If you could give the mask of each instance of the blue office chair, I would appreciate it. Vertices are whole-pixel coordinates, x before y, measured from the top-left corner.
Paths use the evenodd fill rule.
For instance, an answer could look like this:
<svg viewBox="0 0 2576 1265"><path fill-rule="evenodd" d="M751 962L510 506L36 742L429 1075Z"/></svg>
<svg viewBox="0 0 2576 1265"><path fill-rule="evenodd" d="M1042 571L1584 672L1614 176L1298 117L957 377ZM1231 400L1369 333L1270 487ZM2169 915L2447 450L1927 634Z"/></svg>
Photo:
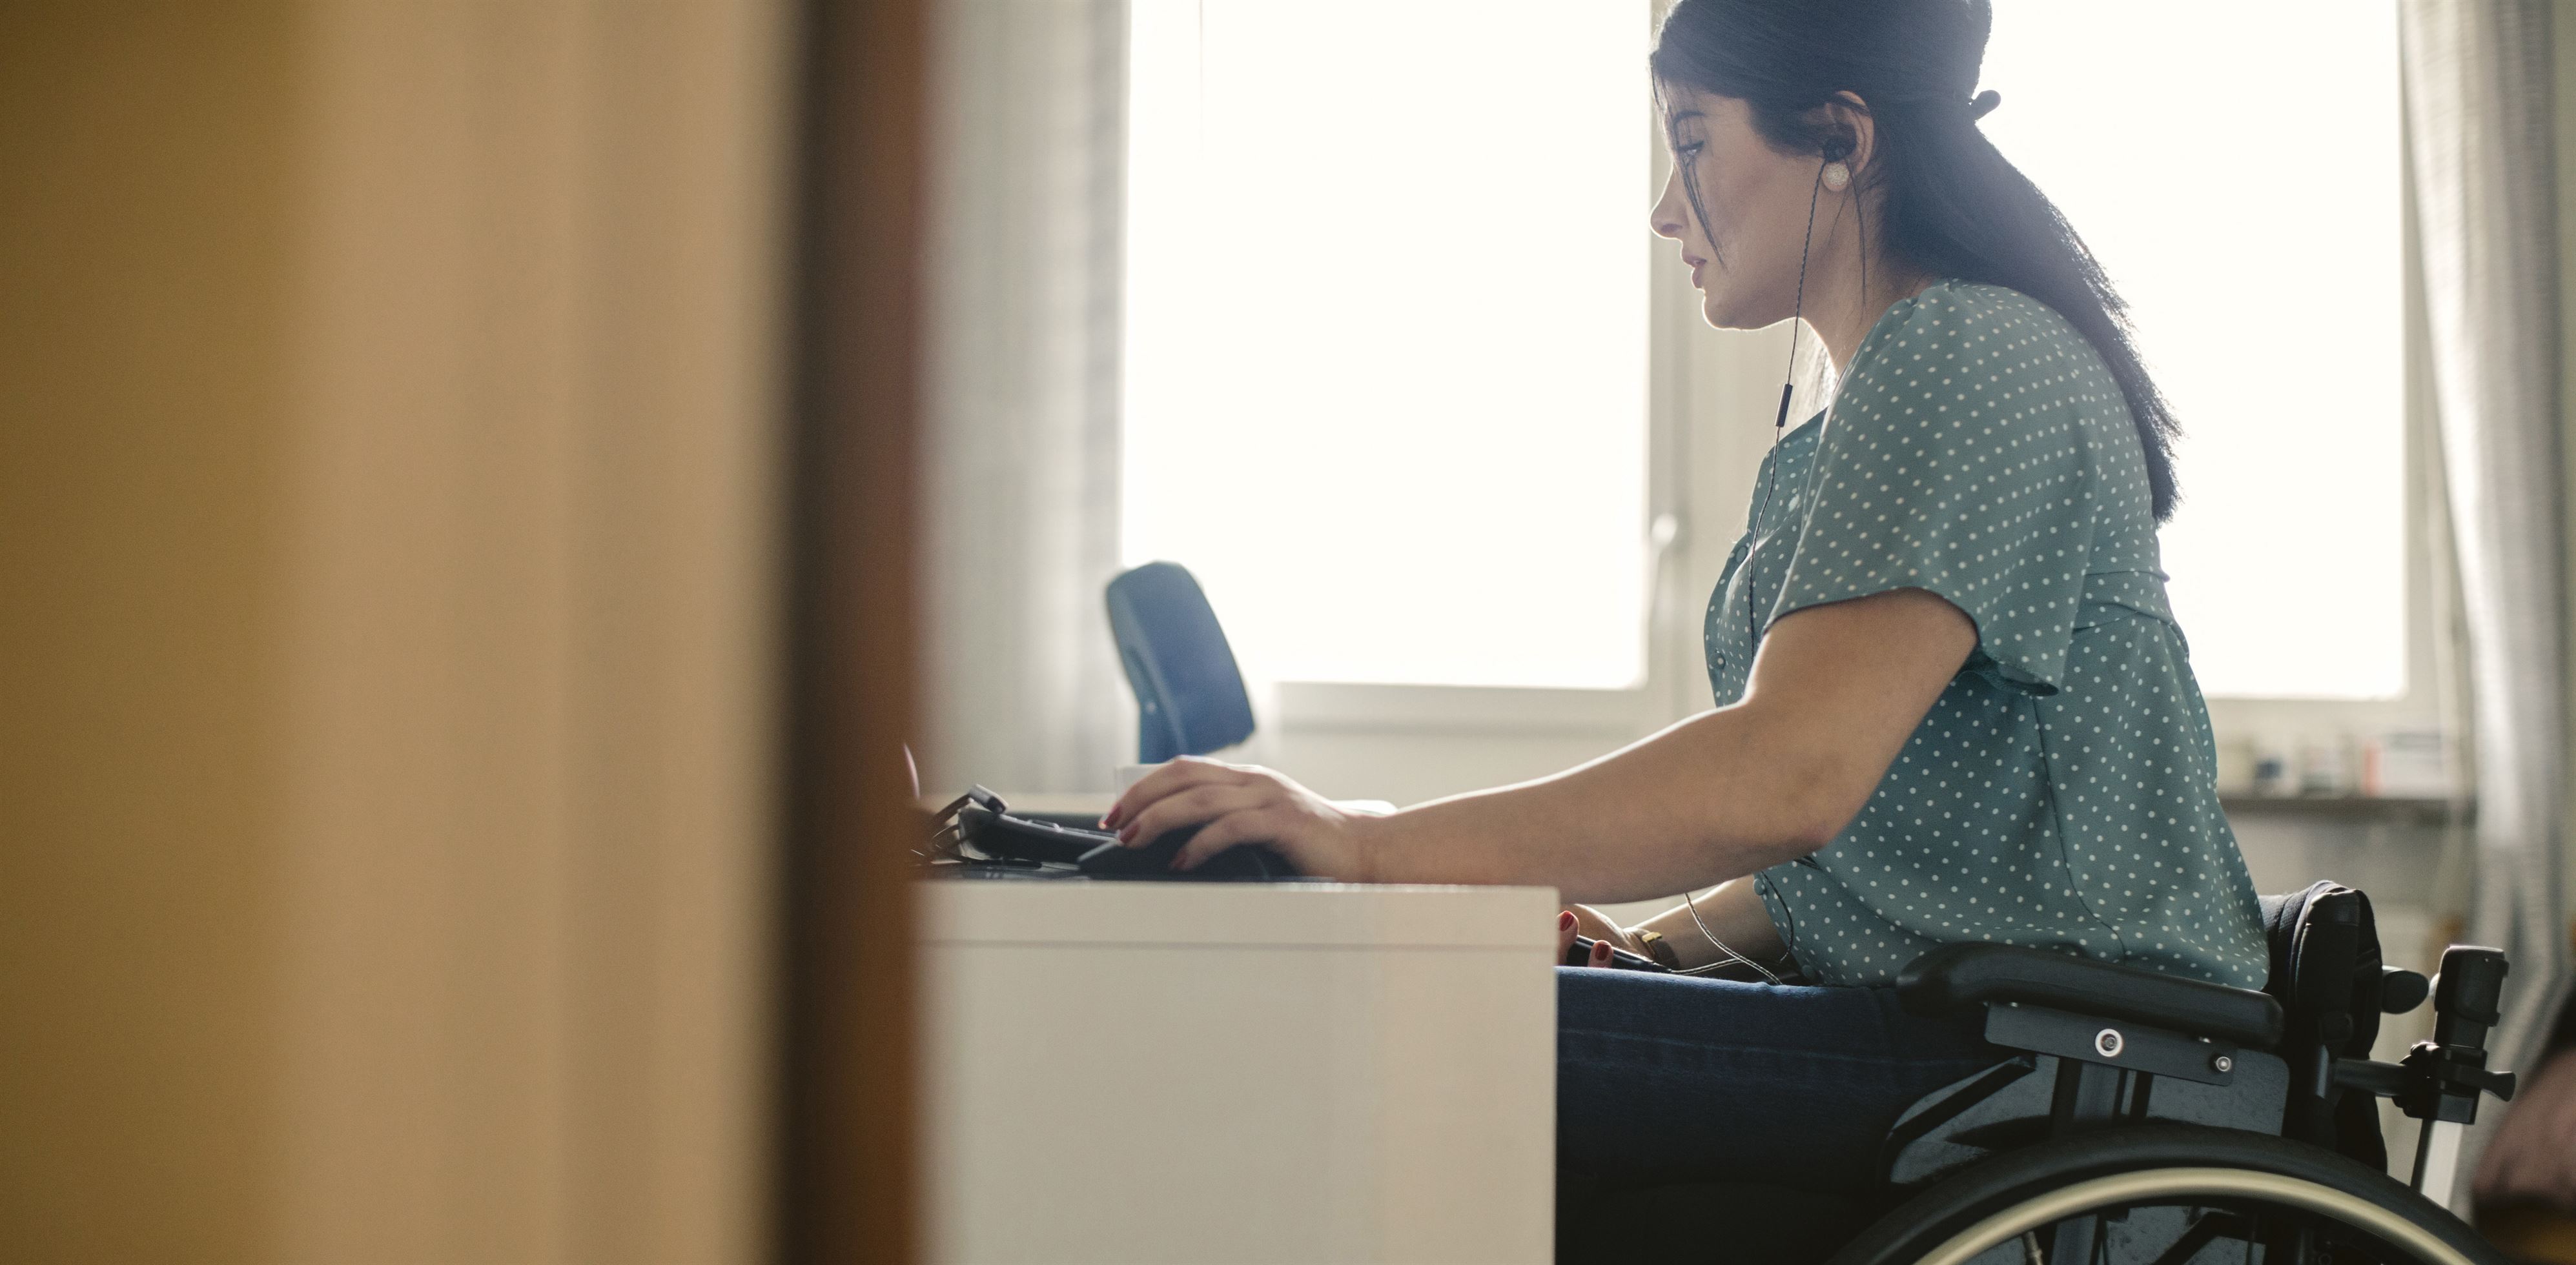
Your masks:
<svg viewBox="0 0 2576 1265"><path fill-rule="evenodd" d="M1201 587L1185 567L1160 560L1131 569L1109 583L1106 596L1112 634L1139 707L1139 762L1158 763L1183 755L1202 755L1245 741L1255 730L1250 700L1231 648Z"/></svg>

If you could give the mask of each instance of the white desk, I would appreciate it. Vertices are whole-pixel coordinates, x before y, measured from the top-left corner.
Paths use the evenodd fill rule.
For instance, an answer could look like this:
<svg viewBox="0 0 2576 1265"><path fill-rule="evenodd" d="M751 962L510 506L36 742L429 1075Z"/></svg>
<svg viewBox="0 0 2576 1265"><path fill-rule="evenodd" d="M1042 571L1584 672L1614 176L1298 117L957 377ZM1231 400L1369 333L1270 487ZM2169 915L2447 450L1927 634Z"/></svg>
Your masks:
<svg viewBox="0 0 2576 1265"><path fill-rule="evenodd" d="M949 882L921 883L930 1259L953 1263L1475 1262L1493 1265L1549 1260L1553 1217L1555 986L1553 977L1555 893L1547 889L1145 883Z"/></svg>

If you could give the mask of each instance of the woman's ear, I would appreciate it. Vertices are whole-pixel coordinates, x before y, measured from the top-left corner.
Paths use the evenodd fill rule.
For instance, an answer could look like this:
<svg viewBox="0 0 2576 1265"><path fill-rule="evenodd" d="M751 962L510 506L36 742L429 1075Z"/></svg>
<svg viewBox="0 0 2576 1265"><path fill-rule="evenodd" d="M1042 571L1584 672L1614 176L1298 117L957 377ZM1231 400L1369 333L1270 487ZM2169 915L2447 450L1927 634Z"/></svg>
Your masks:
<svg viewBox="0 0 2576 1265"><path fill-rule="evenodd" d="M1854 176L1865 173L1874 154L1874 118L1865 102L1851 91L1841 91L1819 108L1820 122L1824 134L1820 156L1826 163L1840 163Z"/></svg>

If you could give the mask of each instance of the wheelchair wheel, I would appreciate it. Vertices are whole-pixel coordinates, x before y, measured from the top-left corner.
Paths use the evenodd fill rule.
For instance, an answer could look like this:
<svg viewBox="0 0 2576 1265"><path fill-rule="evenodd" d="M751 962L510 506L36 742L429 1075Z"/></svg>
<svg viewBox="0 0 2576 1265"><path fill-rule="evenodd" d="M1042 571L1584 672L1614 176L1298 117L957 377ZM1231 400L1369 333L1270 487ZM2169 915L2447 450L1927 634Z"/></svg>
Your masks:
<svg viewBox="0 0 2576 1265"><path fill-rule="evenodd" d="M2253 1133L2187 1125L2155 1124L2110 1129L2053 1140L1974 1165L1895 1208L1834 1256L1829 1265L2172 1265L2243 1261L2274 1265L2351 1265L2382 1262L2415 1265L2506 1265L2506 1260L2454 1216L2395 1180L2322 1148Z"/></svg>

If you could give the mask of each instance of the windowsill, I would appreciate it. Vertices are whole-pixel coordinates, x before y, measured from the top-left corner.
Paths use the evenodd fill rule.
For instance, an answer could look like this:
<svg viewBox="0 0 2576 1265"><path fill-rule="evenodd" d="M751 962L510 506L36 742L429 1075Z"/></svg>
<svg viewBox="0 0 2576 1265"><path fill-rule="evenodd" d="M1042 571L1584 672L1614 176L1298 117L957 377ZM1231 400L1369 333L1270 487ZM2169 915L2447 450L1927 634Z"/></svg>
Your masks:
<svg viewBox="0 0 2576 1265"><path fill-rule="evenodd" d="M1620 690L1282 682L1277 686L1281 727L1303 731L1391 731L1428 733L1557 732L1631 733L1654 720L1654 696L1646 686Z"/></svg>
<svg viewBox="0 0 2576 1265"><path fill-rule="evenodd" d="M2380 824L2437 827L2450 824L2453 802L2440 798L2362 796L2270 796L2246 794L2220 796L2222 807L2230 817L2284 819L2314 823ZM2460 804L2460 825L2473 824L2477 816L2473 801Z"/></svg>

